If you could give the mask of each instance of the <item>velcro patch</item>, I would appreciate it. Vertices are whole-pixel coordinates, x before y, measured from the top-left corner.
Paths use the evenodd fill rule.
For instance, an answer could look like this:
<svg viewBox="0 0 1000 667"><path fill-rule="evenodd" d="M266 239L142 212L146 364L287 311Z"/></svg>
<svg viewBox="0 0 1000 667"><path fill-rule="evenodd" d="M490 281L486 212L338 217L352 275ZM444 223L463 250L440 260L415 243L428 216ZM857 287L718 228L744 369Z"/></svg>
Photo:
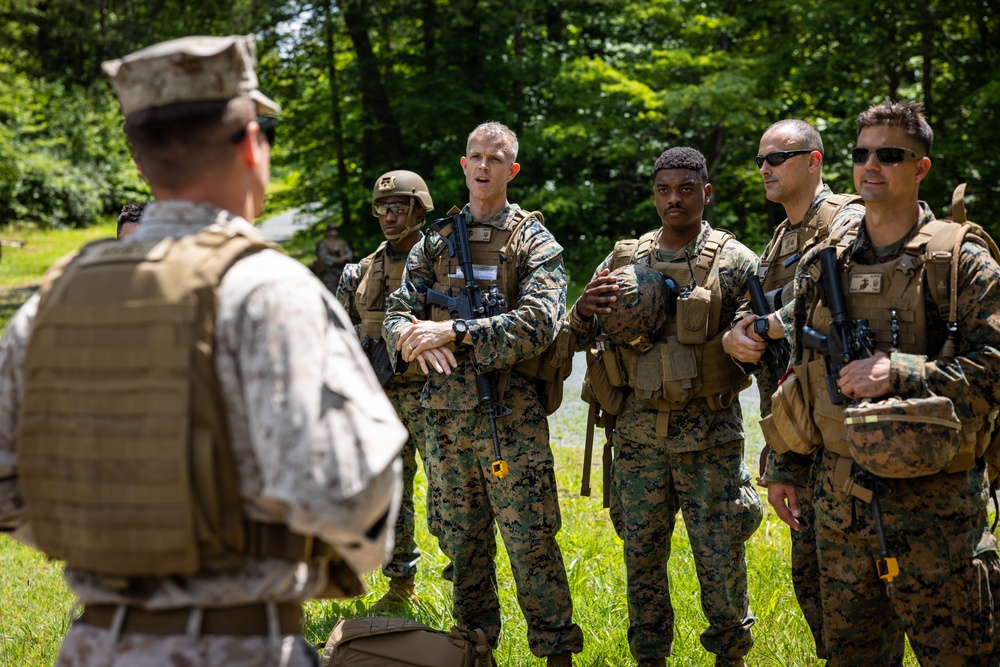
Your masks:
<svg viewBox="0 0 1000 667"><path fill-rule="evenodd" d="M883 273L856 273L851 275L849 289L849 293L856 294L882 294L883 282Z"/></svg>
<svg viewBox="0 0 1000 667"><path fill-rule="evenodd" d="M780 256L783 256L791 254L797 251L798 247L798 235L796 231L790 231L782 236L780 248Z"/></svg>
<svg viewBox="0 0 1000 667"><path fill-rule="evenodd" d="M469 240L472 242L489 242L491 238L492 227L475 227L468 229Z"/></svg>

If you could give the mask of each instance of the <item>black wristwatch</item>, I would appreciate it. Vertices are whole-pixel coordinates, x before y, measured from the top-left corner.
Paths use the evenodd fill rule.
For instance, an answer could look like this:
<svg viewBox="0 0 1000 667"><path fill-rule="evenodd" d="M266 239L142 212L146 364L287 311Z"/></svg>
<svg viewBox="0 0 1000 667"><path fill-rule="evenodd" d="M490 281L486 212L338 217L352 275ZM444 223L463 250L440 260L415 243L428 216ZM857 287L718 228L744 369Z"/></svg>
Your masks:
<svg viewBox="0 0 1000 667"><path fill-rule="evenodd" d="M453 330L455 334L455 338L454 342L456 346L461 344L465 337L468 331L468 323L464 320L459 319L453 321Z"/></svg>
<svg viewBox="0 0 1000 667"><path fill-rule="evenodd" d="M754 332L766 342L774 340L769 334L769 329L770 323L768 317L758 317L753 324Z"/></svg>

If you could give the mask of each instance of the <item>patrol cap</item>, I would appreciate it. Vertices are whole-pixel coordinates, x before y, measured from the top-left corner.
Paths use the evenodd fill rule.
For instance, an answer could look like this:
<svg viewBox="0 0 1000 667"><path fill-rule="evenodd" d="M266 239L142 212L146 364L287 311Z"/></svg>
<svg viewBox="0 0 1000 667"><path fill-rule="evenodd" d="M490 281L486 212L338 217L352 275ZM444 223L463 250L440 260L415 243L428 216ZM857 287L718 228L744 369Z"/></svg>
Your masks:
<svg viewBox="0 0 1000 667"><path fill-rule="evenodd" d="M276 103L259 91L256 73L256 49L253 35L234 35L225 37L193 36L162 42L140 50L119 59L104 62L101 66L110 79L118 95L123 113L126 117L138 111L185 102L222 101L243 97L253 99L260 115L277 115L281 109Z"/></svg>
<svg viewBox="0 0 1000 667"><path fill-rule="evenodd" d="M611 313L599 316L600 326L613 344L643 351L647 350L665 335L672 300L677 294L668 287L663 275L657 271L638 265L630 264L611 271L609 275L616 278L618 287L617 299L611 306Z"/></svg>

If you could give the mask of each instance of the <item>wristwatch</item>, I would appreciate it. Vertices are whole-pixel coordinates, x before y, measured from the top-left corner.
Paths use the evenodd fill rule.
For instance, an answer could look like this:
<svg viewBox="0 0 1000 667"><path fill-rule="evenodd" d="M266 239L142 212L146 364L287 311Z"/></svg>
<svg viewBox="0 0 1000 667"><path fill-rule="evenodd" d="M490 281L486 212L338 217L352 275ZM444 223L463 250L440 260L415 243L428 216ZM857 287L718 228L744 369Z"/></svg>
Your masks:
<svg viewBox="0 0 1000 667"><path fill-rule="evenodd" d="M456 346L461 344L465 337L468 331L468 323L464 320L459 319L453 321L453 330L455 334L455 338L454 342Z"/></svg>
<svg viewBox="0 0 1000 667"><path fill-rule="evenodd" d="M769 334L769 329L770 325L769 318L765 317L758 317L753 324L753 328L755 333L766 342L774 340Z"/></svg>

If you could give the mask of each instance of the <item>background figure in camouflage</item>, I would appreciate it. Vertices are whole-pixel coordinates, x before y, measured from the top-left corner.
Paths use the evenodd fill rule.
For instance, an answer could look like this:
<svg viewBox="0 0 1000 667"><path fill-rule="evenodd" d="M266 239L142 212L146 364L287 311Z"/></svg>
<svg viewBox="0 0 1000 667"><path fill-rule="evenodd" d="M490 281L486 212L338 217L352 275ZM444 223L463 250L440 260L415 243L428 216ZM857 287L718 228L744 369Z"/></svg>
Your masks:
<svg viewBox="0 0 1000 667"><path fill-rule="evenodd" d="M318 241L315 248L316 259L311 268L331 293L335 293L345 267L353 258L353 251L347 241L339 237L339 226L335 223L329 223L326 228L326 236Z"/></svg>
<svg viewBox="0 0 1000 667"><path fill-rule="evenodd" d="M701 590L702 607L710 626L701 636L702 645L716 656L716 665L740 665L753 644L752 640L744 544L762 520L761 504L743 460L743 428L736 383L714 407L703 397L690 398L680 409L662 410L639 398L634 388L627 396L616 422L612 473L611 516L623 541L628 584L630 650L641 665L658 666L672 653L673 617L667 568L676 514L682 512L690 540ZM654 200L663 226L640 239L637 248L622 258L623 241L600 265L567 319L583 348L600 333L602 320L625 317L616 308L619 285L610 272L619 261L644 264L669 275L682 287L690 281L686 256L696 265L718 234L701 218L712 191L702 153L690 148L673 148L661 154L654 165ZM730 237L717 251L703 286L710 289L719 329L725 329L739 308L748 277L757 271L757 258L750 250ZM635 380L636 352L624 347L616 349L625 372ZM717 359L698 368L698 374L706 377L710 365L729 364L740 379L745 377L717 344ZM709 330L706 337L717 340L722 331ZM672 317L668 331L676 331L678 317ZM646 315L634 313L631 319L637 322ZM649 353L659 355L661 346Z"/></svg>
<svg viewBox="0 0 1000 667"><path fill-rule="evenodd" d="M829 223L818 215L820 208L834 194L822 181L824 149L820 133L811 125L801 120L782 120L770 126L762 136L755 161L762 179L767 199L783 206L788 216L778 226L761 256L760 276L765 293L779 290L780 310L769 318L768 339L789 338L793 308L792 280L798 260L810 248L824 241L830 229L860 219L864 213L863 206L851 203L841 207ZM811 487L808 483L798 489L800 530L791 530L792 547L791 556L793 586L797 600L815 640L817 658L826 659L822 628L822 618ZM741 363L757 365L766 348L766 342L754 332L753 323L756 318L745 305L737 314L738 319L723 338L725 350ZM760 416L771 414L771 399L779 380L762 364L756 366L757 384L760 396ZM769 447L765 446L761 456L761 476Z"/></svg>
<svg viewBox="0 0 1000 667"><path fill-rule="evenodd" d="M407 253L423 236L421 230L428 212L433 210L433 202L424 180L414 172L399 170L385 173L375 181L372 198L372 213L378 220L386 241L358 264L347 265L341 278L337 296L359 331L359 337L381 338L387 296L401 284ZM413 492L418 456L425 462L425 417L419 403L425 377L416 364L411 364L407 371L393 376L383 388L410 434L402 452L403 470L403 496L395 528L395 543L392 558L381 570L390 580L390 591L369 609L369 613L395 613L419 600L415 588L415 577L420 553L415 540L414 501ZM432 507L428 501L426 514L433 534Z"/></svg>
<svg viewBox="0 0 1000 667"><path fill-rule="evenodd" d="M40 538L44 526L69 521L91 540L126 520L130 535L98 545L107 563L83 567L77 550L68 554L64 575L68 587L84 605L82 616L71 623L56 663L62 667L145 665L312 667L316 651L302 637L302 602L336 588L347 567L359 593L358 575L378 568L389 556L400 487L398 453L406 436L360 349L346 315L325 287L299 262L268 246L250 222L263 211L276 118L279 108L257 89L253 36L183 38L158 44L104 65L121 102L127 136L156 200L146 206L139 229L123 240L88 245L41 296L35 294L12 319L0 343L0 531L13 531L14 539ZM203 549L195 545L195 568L153 569L174 561L166 547L186 547L177 536L184 512L157 510L173 494L200 504L198 533L221 542L216 507L205 495L233 497L232 523L241 528L222 567L204 567ZM256 240L254 252L230 251L239 257L196 298L190 288L172 300L163 280L147 279L154 267L170 262L182 276L212 270L229 243ZM59 383L77 394L59 401L59 419L37 397L46 377L66 372L54 355L44 355L40 366L31 361L51 338L53 318L70 338L60 343L75 365ZM69 510L31 501L49 470L61 471L57 492L100 484L103 505L87 511L85 502ZM186 489L205 468L190 452L213 454L225 478L201 498ZM206 304L201 324L157 329L145 306L177 318L199 301ZM128 479L80 465L79 452L95 453L106 468L128 456ZM152 359L199 358L205 362L148 373ZM74 444L40 466L29 461L65 436ZM93 318L52 316L61 312L92 312L101 308L100 335L94 335ZM135 562L151 571L123 570L120 561L139 548ZM187 473L166 487L171 464ZM202 408L220 427L210 431L197 411ZM151 505L153 512L128 503L131 496ZM102 391L73 391L81 380ZM100 262L102 251L112 253L113 261ZM125 329L106 326L126 320Z"/></svg>
<svg viewBox="0 0 1000 667"><path fill-rule="evenodd" d="M996 539L988 528L986 468L981 458L964 470L882 480L881 508L889 555L898 559L899 574L888 583L880 579L875 560L882 557L871 504L852 495L844 481L857 480L858 466L851 461L863 443L850 443L846 454L842 419L819 420L836 407L823 387L824 359L803 347L800 331L809 322L826 334L828 310L808 269L819 254L817 248L804 257L795 279L793 363L804 385L810 385L808 413L822 434L823 446L817 465L814 493L825 640L830 666L902 665L905 634L922 666L1000 665L1000 642L995 625L1000 601L1000 572ZM965 425L987 417L1000 401L1000 297L997 293L1000 269L986 248L967 237L956 260L958 268L957 294L957 348L952 359L937 356L945 340L945 324L922 267L916 263L912 272L891 272L892 281L880 295L857 279L910 258L909 245L921 237L921 229L936 223L927 204L918 200L920 182L929 172L932 131L915 103L905 102L874 106L858 116L858 147L853 150L855 187L867 205L862 224L837 249L849 318L865 303L879 342L873 356L851 362L841 370L837 384L847 399L947 396ZM797 491L807 480L808 467L801 458L771 450L767 464L768 499L782 520L797 529ZM922 309L925 316L899 321L899 350L889 336L890 301L900 299L895 275L909 282L910 313ZM910 450L934 452L944 444L938 439L900 436L899 463ZM885 299L883 306L871 309L872 299Z"/></svg>
<svg viewBox="0 0 1000 667"><path fill-rule="evenodd" d="M478 126L469 136L462 164L471 199L461 213L471 217L469 228L477 281L484 290L493 284L505 292L507 312L493 317L451 322L445 310L436 309L424 320L428 287L456 295L465 278L449 278L455 271L442 238L432 231L410 252L401 288L390 295L385 327L385 339L409 362L417 362L428 375L421 402L427 416L427 459L429 482L436 505L439 543L453 563L454 615L459 626L482 629L493 646L499 642L501 623L495 564L496 541L492 527L495 521L508 551L520 606L527 622L529 647L535 656L548 656L548 665L570 665L572 653L582 651L583 637L580 628L572 622L572 604L564 564L555 536L561 524L546 417L542 411L534 381L522 376L514 365L541 353L553 340L557 324L565 312L565 275L561 257L562 249L537 218L507 201L507 184L518 172L516 135L498 122ZM501 448L510 472L502 480L491 474L492 444L489 424L478 404L475 374L497 368L508 379L500 401L514 412L498 421ZM497 253L486 252L503 238L512 242L505 263L518 273L508 287Z"/></svg>

